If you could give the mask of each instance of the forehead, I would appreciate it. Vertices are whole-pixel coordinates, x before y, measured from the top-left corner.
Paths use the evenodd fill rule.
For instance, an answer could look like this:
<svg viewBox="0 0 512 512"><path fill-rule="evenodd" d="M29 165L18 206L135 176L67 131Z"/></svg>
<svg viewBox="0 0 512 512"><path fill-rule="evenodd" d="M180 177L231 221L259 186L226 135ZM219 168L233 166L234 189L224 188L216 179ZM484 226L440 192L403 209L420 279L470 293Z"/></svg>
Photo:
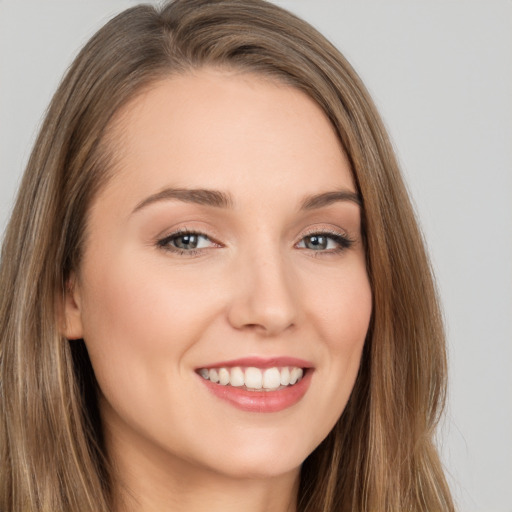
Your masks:
<svg viewBox="0 0 512 512"><path fill-rule="evenodd" d="M170 77L155 83L125 106L116 118L108 137L114 148L114 171L111 186L113 190L123 188L126 200L138 201L142 195L154 193L165 187L198 187L232 191L234 195L247 196L268 186L267 194L298 195L320 193L327 189L340 188L355 190L349 164L334 128L321 108L304 93L292 87L259 75L207 69L202 69L192 73Z"/></svg>

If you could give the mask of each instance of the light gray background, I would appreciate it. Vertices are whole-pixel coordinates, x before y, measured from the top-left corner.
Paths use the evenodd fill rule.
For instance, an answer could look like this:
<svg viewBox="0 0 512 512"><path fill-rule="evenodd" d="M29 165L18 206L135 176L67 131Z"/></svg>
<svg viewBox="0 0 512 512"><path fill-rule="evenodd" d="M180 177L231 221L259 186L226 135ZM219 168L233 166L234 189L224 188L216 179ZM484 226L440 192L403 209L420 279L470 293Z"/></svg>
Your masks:
<svg viewBox="0 0 512 512"><path fill-rule="evenodd" d="M427 1L333 0L275 0L313 23L344 52L366 83L382 113L396 147L432 256L445 311L450 354L450 396L448 412L439 436L443 457L460 511L512 512L512 83L512 2L508 0L431 0ZM132 1L38 0L0 0L0 233L4 229L19 180L43 112L66 67L79 48L111 15L137 2Z"/></svg>

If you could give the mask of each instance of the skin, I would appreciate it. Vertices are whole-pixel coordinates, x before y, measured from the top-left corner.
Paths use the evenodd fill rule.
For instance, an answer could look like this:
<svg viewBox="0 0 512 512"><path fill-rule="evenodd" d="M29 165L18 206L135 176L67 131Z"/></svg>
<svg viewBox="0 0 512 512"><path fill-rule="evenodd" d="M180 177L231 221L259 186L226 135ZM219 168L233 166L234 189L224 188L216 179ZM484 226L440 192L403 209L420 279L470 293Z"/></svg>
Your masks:
<svg viewBox="0 0 512 512"><path fill-rule="evenodd" d="M205 510L283 511L295 509L301 463L327 435L343 411L355 381L371 313L371 296L360 229L360 208L355 201L339 200L316 208L300 209L305 197L339 190L356 193L349 164L330 123L319 107L302 92L259 76L209 69L165 79L134 99L120 112L110 132L116 162L113 177L96 197L89 213L87 239L81 268L72 277L66 304L66 336L85 340L101 391L100 402L108 452L116 467L118 511ZM314 367L310 387L301 401L282 411L270 413L245 412L211 394L195 370L211 363L250 356L292 356L310 361ZM230 206L214 206L167 198L146 202L151 197L167 188L216 190L230 195ZM179 229L204 233L198 253L179 252L158 242ZM320 232L348 237L352 244L345 249L331 237L321 249L311 248L309 235Z"/></svg>

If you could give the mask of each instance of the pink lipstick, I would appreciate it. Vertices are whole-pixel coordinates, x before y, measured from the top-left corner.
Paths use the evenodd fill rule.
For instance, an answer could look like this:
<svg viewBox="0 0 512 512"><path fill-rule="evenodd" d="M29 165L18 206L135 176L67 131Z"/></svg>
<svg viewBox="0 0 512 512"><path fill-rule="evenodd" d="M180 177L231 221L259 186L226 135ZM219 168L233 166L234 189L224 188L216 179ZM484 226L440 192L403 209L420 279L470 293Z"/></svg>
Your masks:
<svg viewBox="0 0 512 512"><path fill-rule="evenodd" d="M250 412L278 412L294 405L299 402L308 390L313 372L313 367L311 363L302 359L287 357L277 357L269 358L252 357L226 361L218 362L201 367L196 370L202 381L209 391L219 398L242 410Z"/></svg>

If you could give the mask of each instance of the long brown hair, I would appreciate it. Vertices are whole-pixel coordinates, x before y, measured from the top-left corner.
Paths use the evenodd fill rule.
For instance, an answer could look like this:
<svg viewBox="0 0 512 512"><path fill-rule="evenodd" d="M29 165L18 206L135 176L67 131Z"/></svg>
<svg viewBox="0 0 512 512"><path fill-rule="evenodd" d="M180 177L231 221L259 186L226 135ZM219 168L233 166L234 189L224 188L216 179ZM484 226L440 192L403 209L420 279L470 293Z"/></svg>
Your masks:
<svg viewBox="0 0 512 512"><path fill-rule="evenodd" d="M329 435L303 464L298 504L299 511L453 511L453 505L432 436L445 399L446 364L443 328L431 272L421 236L386 131L363 84L343 56L311 26L282 9L262 0L176 0L161 8L139 6L126 10L104 26L78 55L53 98L29 162L4 240L0 273L0 510L51 512L107 512L111 506L112 486L108 461L104 453L94 377L83 342L66 340L61 334L59 307L70 272L79 267L88 208L97 190L108 179L110 147L108 125L122 106L158 79L205 65L263 74L304 91L322 107L336 129L348 157L363 204L363 220L368 268L373 294L373 313L357 381L346 409Z"/></svg>

